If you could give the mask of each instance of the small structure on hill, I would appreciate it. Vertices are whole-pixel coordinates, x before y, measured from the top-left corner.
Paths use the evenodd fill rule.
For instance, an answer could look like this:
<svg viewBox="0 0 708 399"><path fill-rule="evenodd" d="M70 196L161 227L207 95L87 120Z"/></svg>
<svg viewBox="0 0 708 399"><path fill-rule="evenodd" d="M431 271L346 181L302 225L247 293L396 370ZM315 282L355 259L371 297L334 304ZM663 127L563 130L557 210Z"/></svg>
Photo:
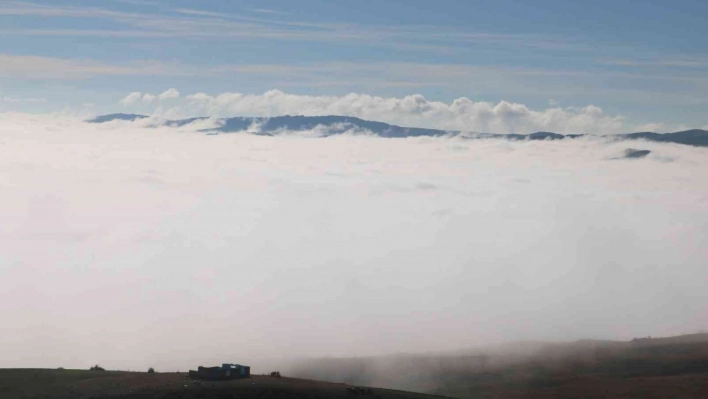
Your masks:
<svg viewBox="0 0 708 399"><path fill-rule="evenodd" d="M197 370L189 370L189 378L214 381L238 379L250 377L250 367L248 366L236 364L225 364L220 367L219 366L213 367L205 367L199 366Z"/></svg>

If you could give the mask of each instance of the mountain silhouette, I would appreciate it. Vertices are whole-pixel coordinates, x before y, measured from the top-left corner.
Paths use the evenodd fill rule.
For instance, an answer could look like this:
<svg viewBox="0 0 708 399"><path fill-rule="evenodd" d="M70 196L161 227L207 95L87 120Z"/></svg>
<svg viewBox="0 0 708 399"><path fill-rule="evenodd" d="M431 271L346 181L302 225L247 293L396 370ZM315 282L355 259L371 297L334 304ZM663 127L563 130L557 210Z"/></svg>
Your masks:
<svg viewBox="0 0 708 399"><path fill-rule="evenodd" d="M133 121L146 118L149 116L136 114L130 114L116 113L114 114L110 114L94 117L96 118L86 121L92 123L101 123L108 122L116 120Z"/></svg>
<svg viewBox="0 0 708 399"><path fill-rule="evenodd" d="M320 128L321 136L328 136L340 134L351 131L370 132L377 136L389 138L398 138L428 136L432 137L454 135L470 139L489 138L498 138L510 140L550 140L569 139L586 136L582 134L562 134L550 132L539 132L527 134L464 133L459 131L448 131L433 129L397 126L381 122L364 120L356 117L329 115L328 116L287 116L267 117L235 117L218 119L219 127L201 130L208 133L225 133L248 132L260 135L274 135L288 131L308 131ZM681 144L695 146L708 146L708 131L699 129L694 129L671 133L642 132L613 135L616 139L636 140L640 139L649 141ZM99 116L86 122L93 123L103 123L117 120L132 121L148 118L146 115L117 113ZM206 120L206 116L185 119L168 121L163 124L170 126L183 126L199 120Z"/></svg>

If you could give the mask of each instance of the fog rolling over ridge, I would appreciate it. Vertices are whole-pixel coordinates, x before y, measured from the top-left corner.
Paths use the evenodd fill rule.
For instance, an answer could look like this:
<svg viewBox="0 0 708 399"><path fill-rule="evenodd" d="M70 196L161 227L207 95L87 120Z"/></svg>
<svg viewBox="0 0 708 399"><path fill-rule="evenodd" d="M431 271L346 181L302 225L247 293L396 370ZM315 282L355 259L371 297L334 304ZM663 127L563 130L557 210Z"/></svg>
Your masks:
<svg viewBox="0 0 708 399"><path fill-rule="evenodd" d="M455 397L485 398L583 396L600 397L615 397L628 392L638 392L638 397L646 397L647 392L658 397L664 396L673 389L694 385L694 391L701 392L701 375L708 370L708 333L665 338L636 338L628 342L601 340L582 340L571 342L523 342L443 353L405 354L372 357L304 359L293 363L288 372L304 378L370 386L383 386L403 390ZM696 382L680 378L687 375L697 376ZM682 394L687 397L697 396L684 390ZM645 381L655 381L645 386Z"/></svg>
<svg viewBox="0 0 708 399"><path fill-rule="evenodd" d="M169 120L156 116L151 117L146 115L117 113L97 116L88 120L89 123L104 123L116 121L139 121L144 126L168 126L179 127L191 124L195 127L201 125L201 131L211 134L226 133L249 133L268 136L291 133L303 133L312 137L325 137L342 134L368 134L389 138L456 136L469 139L545 140L572 139L586 136L586 134L564 134L542 131L526 134L499 134L398 126L376 121L364 120L356 117L332 115L318 116L289 115L273 117L240 117L222 118L194 117L185 119ZM698 146L708 146L708 131L699 128L670 133L640 132L620 134L614 134L607 136L621 140L643 140L674 143ZM594 135L603 136L608 132L599 131Z"/></svg>
<svg viewBox="0 0 708 399"><path fill-rule="evenodd" d="M254 373L270 358L347 357L454 350L521 340L630 339L637 336L667 336L705 329L708 221L708 159L703 148L668 143L609 140L591 137L550 141L467 140L454 137L385 138L347 134L313 140L299 135L205 135L195 126L145 128L137 122L86 123L73 117L8 113L0 115L0 260L1 367L85 367L96 362L113 369L185 370L199 364L219 364L227 358L254 365ZM622 159L628 146L652 151L641 159Z"/></svg>

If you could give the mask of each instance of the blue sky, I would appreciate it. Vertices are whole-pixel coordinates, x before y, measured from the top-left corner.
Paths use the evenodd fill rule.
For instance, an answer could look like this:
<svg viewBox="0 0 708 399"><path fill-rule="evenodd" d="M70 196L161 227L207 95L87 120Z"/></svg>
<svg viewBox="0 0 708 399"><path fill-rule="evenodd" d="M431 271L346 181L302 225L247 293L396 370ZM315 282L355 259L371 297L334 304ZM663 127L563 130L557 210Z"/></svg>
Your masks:
<svg viewBox="0 0 708 399"><path fill-rule="evenodd" d="M708 24L708 3L699 1L658 2L600 1L589 2L431 1L202 1L64 0L26 2L0 1L0 111L50 111L87 108L96 113L120 111L149 112L144 106L120 107L118 101L130 92L159 93L174 87L184 94L201 92L213 95L226 92L258 94L274 89L297 95L342 96L352 92L398 98L418 93L429 100L449 103L462 96L474 102L514 102L538 111L553 107L599 106L605 115L622 117L627 130L647 124L660 130L675 127L702 127L708 125Z"/></svg>

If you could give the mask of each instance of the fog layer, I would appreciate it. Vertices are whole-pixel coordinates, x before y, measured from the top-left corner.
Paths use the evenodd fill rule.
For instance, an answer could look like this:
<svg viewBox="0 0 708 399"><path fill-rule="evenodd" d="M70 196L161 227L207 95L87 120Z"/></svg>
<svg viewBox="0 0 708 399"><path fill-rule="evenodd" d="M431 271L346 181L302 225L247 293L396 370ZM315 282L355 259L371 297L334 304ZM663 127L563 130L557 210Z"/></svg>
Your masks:
<svg viewBox="0 0 708 399"><path fill-rule="evenodd" d="M561 340L679 334L704 329L708 318L708 248L708 154L705 149L669 144L584 139L538 142L439 138L385 139L353 134L314 140L305 134L262 137L246 134L209 136L184 128L146 128L130 123L90 125L69 117L0 113L0 367L87 367L98 362L108 368L174 370L223 361L251 363L257 372L261 359L279 357L358 356L402 352L438 351L525 339ZM653 151L643 159L618 159L628 147Z"/></svg>

